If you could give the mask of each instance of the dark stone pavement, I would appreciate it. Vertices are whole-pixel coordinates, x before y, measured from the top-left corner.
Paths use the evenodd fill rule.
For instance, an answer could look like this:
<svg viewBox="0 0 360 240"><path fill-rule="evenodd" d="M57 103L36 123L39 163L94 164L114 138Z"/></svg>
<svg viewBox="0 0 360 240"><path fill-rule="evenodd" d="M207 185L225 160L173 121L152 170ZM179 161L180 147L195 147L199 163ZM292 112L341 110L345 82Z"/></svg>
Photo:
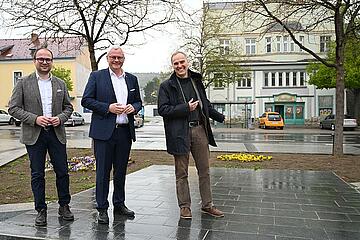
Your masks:
<svg viewBox="0 0 360 240"><path fill-rule="evenodd" d="M262 170L215 168L211 169L213 196L215 205L226 213L224 218L216 219L200 212L200 198L198 190L196 169L190 168L190 183L192 194L192 220L180 220L175 191L174 166L152 166L127 176L127 206L136 212L136 218L128 219L112 213L112 209L109 209L110 225L101 225L96 223L96 212L94 198L94 189L87 190L73 196L71 206L75 216L75 222L65 222L58 218L57 211L57 203L49 204L47 227L34 227L34 220L37 212L33 211L20 212L11 216L0 216L0 239L100 239L163 240L168 239L187 240L194 239L213 240L217 239L226 240L234 239L259 240L281 240L330 239L353 240L360 239L360 193L355 190L331 172L286 170Z"/></svg>

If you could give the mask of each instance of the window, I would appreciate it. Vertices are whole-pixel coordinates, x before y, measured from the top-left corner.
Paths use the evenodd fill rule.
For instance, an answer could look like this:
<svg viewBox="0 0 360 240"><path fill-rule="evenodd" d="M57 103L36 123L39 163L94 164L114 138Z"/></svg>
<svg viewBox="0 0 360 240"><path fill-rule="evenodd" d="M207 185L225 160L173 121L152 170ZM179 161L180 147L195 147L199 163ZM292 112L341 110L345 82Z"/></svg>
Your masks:
<svg viewBox="0 0 360 240"><path fill-rule="evenodd" d="M327 52L329 50L331 38L330 36L320 36L320 52Z"/></svg>
<svg viewBox="0 0 360 240"><path fill-rule="evenodd" d="M295 50L295 44L293 40L291 38L290 43L290 52L294 52Z"/></svg>
<svg viewBox="0 0 360 240"><path fill-rule="evenodd" d="M271 84L272 86L276 86L276 77L275 72L272 72L271 75Z"/></svg>
<svg viewBox="0 0 360 240"><path fill-rule="evenodd" d="M293 86L297 86L297 72L293 72L292 74L293 76Z"/></svg>
<svg viewBox="0 0 360 240"><path fill-rule="evenodd" d="M279 72L278 74L279 74L278 82L279 86L283 86L283 72Z"/></svg>
<svg viewBox="0 0 360 240"><path fill-rule="evenodd" d="M305 84L305 72L300 72L300 86L304 86Z"/></svg>
<svg viewBox="0 0 360 240"><path fill-rule="evenodd" d="M250 73L242 73L237 75L237 87L240 88L246 88L251 87L251 77Z"/></svg>
<svg viewBox="0 0 360 240"><path fill-rule="evenodd" d="M300 36L299 38L299 42L302 43L300 44L304 46L304 36ZM303 51L299 46L299 52Z"/></svg>
<svg viewBox="0 0 360 240"><path fill-rule="evenodd" d="M213 84L214 82L214 88L224 88L224 78L222 73L215 73L214 75L214 79Z"/></svg>
<svg viewBox="0 0 360 240"><path fill-rule="evenodd" d="M242 116L244 119L245 111L245 104L237 104L237 111L240 112L240 117ZM237 102L242 103L248 103L252 102L252 98L250 97L237 97ZM249 111L251 107L250 108L248 104L247 109ZM250 116L252 115L247 115Z"/></svg>
<svg viewBox="0 0 360 240"><path fill-rule="evenodd" d="M213 104L213 108L217 110L219 112L223 114L224 114L225 110L225 104Z"/></svg>
<svg viewBox="0 0 360 240"><path fill-rule="evenodd" d="M246 54L255 54L256 52L256 39L254 38L247 38L249 39L245 39L245 44Z"/></svg>
<svg viewBox="0 0 360 240"><path fill-rule="evenodd" d="M230 51L230 40L228 39L220 39L220 55L229 55Z"/></svg>
<svg viewBox="0 0 360 240"><path fill-rule="evenodd" d="M271 52L271 46L272 48L271 43L271 37L267 37L265 38L266 46L266 52L269 53Z"/></svg>
<svg viewBox="0 0 360 240"><path fill-rule="evenodd" d="M319 116L322 120L323 119L327 116L333 113L333 96L320 96L318 97L319 111Z"/></svg>
<svg viewBox="0 0 360 240"><path fill-rule="evenodd" d="M22 76L22 72L18 71L14 72L13 73L13 79L14 87L18 81Z"/></svg>
<svg viewBox="0 0 360 240"><path fill-rule="evenodd" d="M267 72L265 72L264 75L264 86L267 87L268 85L268 77L269 73Z"/></svg>
<svg viewBox="0 0 360 240"><path fill-rule="evenodd" d="M277 52L281 52L281 36L277 36L276 39L276 50Z"/></svg>
<svg viewBox="0 0 360 240"><path fill-rule="evenodd" d="M283 50L284 52L288 52L289 38L288 36L284 36L283 39Z"/></svg>
<svg viewBox="0 0 360 240"><path fill-rule="evenodd" d="M288 72L286 72L286 86L290 86L290 73Z"/></svg>

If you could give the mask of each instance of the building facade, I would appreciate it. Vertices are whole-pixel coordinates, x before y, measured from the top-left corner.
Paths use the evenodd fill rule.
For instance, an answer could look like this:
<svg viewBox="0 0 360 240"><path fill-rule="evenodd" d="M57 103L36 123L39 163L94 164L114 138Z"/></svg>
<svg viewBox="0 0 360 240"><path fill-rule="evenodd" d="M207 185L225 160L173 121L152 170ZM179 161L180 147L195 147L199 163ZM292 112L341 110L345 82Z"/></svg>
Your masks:
<svg viewBox="0 0 360 240"><path fill-rule="evenodd" d="M246 71L230 74L231 81L221 82L214 80L208 89L209 98L214 104L216 108L232 118L239 119L250 118L255 119L267 111L277 111L283 116L286 125L300 125L315 121L335 111L335 89L321 90L308 83L309 77L306 71L308 64L315 60L312 56L300 48L291 38L280 24L269 24L262 26L264 20L260 16L252 17L250 13L242 14L233 14L243 3L237 3L204 3L204 9L214 16L223 17L231 14L231 18L223 18L224 27L212 44L218 44L220 54L226 54L232 46L236 45L239 49L238 59L233 59ZM331 24L318 26L310 31L302 31L306 17L300 21L289 19L286 26L295 30L294 35L299 42L320 56L325 57L329 48L330 41L334 39L334 30ZM210 78L214 78L221 73L214 72Z"/></svg>
<svg viewBox="0 0 360 240"><path fill-rule="evenodd" d="M75 37L70 37L58 39L46 39L39 38L36 34L32 34L31 38L23 39L0 39L0 74L1 78L0 99L0 109L7 109L12 91L18 79L27 75L35 71L32 57L35 50L41 46L45 46L53 52L54 58L54 66L71 70L71 78L73 85L73 90L69 92L75 110L79 112L83 112L81 105L82 94L88 79L91 69L88 50L82 39Z"/></svg>

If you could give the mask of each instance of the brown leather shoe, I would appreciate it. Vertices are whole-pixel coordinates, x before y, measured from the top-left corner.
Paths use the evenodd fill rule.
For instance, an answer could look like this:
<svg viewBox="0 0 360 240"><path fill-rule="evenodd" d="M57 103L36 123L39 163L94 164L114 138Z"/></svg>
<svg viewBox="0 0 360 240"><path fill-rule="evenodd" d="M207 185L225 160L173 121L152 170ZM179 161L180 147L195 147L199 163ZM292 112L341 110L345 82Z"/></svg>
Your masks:
<svg viewBox="0 0 360 240"><path fill-rule="evenodd" d="M191 209L187 207L184 207L180 208L180 218L185 219L190 219L192 218Z"/></svg>
<svg viewBox="0 0 360 240"><path fill-rule="evenodd" d="M213 206L209 208L201 208L202 212L210 215L217 218L224 217L224 216L223 212L219 210Z"/></svg>

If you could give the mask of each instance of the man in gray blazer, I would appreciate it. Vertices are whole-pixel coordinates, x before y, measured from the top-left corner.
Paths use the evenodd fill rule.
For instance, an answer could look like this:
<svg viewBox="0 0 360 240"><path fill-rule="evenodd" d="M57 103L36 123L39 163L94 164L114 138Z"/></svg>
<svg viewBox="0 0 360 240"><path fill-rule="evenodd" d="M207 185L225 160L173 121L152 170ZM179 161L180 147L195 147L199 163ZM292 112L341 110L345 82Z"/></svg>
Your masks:
<svg viewBox="0 0 360 240"><path fill-rule="evenodd" d="M31 185L34 197L35 208L38 212L35 222L35 226L45 226L47 223L47 205L45 201L45 165L46 153L49 153L56 176L56 185L57 187L59 208L58 213L65 220L70 221L74 220L74 216L70 210L69 205L71 197L69 190L69 179L66 149L66 136L64 124L70 116L73 110L73 106L71 105L68 92L64 81L54 76L50 73L52 67L53 55L49 49L43 48L39 48L34 53L33 60L36 70L35 72L19 80L14 88L9 105L9 114L22 121L20 142L25 144L30 159L31 177Z"/></svg>

